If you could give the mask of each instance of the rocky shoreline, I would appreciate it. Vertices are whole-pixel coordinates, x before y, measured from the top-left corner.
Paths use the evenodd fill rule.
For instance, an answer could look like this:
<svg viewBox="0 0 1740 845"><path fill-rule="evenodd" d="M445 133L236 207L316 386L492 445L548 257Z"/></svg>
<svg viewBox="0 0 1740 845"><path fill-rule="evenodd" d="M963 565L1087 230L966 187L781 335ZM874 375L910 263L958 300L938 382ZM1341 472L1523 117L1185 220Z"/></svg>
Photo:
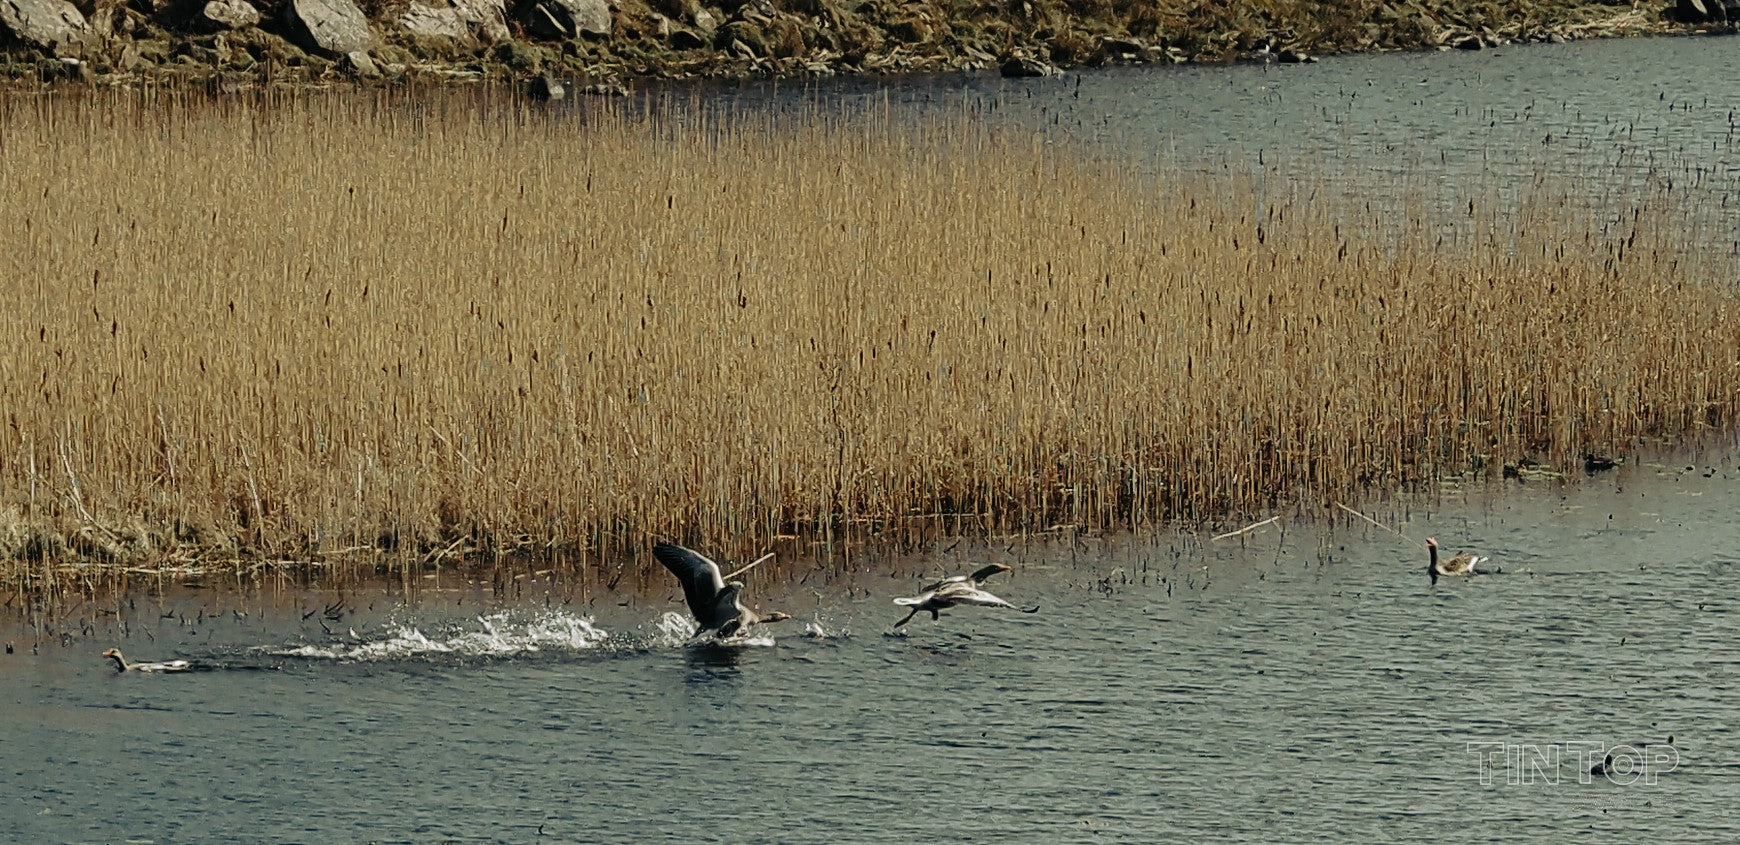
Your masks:
<svg viewBox="0 0 1740 845"><path fill-rule="evenodd" d="M1468 0L1406 0L1402 2L1308 3L1295 0L1160 0L1142 4L1097 0L8 0L0 5L0 77L21 83L162 84L190 81L232 89L264 84L312 84L349 78L386 81L533 80L534 94L561 97L572 84L584 93L620 93L635 79L873 74L996 68L1011 76L1047 75L1071 67L1111 64L1314 60L1317 55L1362 51L1484 48L1512 43L1667 33L1732 32L1740 16L1740 0L1543 0L1499 3Z"/></svg>

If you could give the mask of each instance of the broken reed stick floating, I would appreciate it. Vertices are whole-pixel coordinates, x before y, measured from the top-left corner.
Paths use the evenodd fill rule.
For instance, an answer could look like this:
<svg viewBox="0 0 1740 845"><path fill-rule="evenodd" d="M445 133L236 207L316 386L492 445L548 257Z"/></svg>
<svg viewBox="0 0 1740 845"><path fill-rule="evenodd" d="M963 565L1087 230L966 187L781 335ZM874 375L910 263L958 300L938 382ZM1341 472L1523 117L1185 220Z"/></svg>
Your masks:
<svg viewBox="0 0 1740 845"><path fill-rule="evenodd" d="M1364 520L1369 523L1393 534L1412 544L1416 542L1404 534L1380 523L1353 509L1340 502L1336 502L1337 507Z"/></svg>
<svg viewBox="0 0 1740 845"><path fill-rule="evenodd" d="M770 552L755 561L736 570L728 575L724 576L724 580L729 580L775 557L775 553Z"/></svg>
<svg viewBox="0 0 1740 845"><path fill-rule="evenodd" d="M1245 534L1265 526L1279 522L1279 516L1275 516L1270 518L1250 525L1240 529L1215 536L1211 538L1211 542Z"/></svg>

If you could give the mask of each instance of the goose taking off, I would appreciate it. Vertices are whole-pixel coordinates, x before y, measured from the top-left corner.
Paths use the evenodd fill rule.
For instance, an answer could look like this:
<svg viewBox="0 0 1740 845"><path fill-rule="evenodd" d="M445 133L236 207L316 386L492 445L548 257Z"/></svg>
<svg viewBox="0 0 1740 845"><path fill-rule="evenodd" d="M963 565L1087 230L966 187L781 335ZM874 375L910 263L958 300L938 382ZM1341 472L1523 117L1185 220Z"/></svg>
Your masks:
<svg viewBox="0 0 1740 845"><path fill-rule="evenodd" d="M697 635L714 631L719 638L729 637L745 631L753 625L791 619L788 614L775 611L762 616L744 607L738 600L744 585L740 582L724 582L719 565L705 556L675 543L661 542L654 546L653 555L680 580L687 603L699 626Z"/></svg>
<svg viewBox="0 0 1740 845"><path fill-rule="evenodd" d="M185 660L176 660L165 662L147 662L131 663L126 660L120 650L113 648L109 648L102 653L102 657L112 660L118 672L134 671L139 672L179 672L191 670L191 664Z"/></svg>
<svg viewBox="0 0 1740 845"><path fill-rule="evenodd" d="M1426 542L1430 555L1427 571L1433 584L1442 576L1467 576L1487 573L1477 568L1477 564L1490 560L1484 556L1477 556L1468 552L1458 554L1446 560L1440 561L1437 544L1434 538L1429 537Z"/></svg>
<svg viewBox="0 0 1740 845"><path fill-rule="evenodd" d="M1040 608L1020 608L980 588L985 580L1001 572L1009 571L1011 567L1000 563L986 566L969 575L953 576L923 587L919 596L893 599L895 604L912 608L907 617L894 624L894 628L902 627L921 611L929 611L934 621L940 617L940 611L960 605L1016 609L1026 613L1036 613Z"/></svg>

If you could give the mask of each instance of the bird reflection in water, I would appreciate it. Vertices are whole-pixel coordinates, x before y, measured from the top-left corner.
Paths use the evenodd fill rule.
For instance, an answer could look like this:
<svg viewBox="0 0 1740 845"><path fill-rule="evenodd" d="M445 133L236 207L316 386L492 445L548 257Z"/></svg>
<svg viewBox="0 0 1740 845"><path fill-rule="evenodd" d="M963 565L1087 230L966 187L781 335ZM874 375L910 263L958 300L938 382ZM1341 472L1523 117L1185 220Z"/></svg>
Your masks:
<svg viewBox="0 0 1740 845"><path fill-rule="evenodd" d="M742 647L710 641L693 642L684 649L691 683L702 683L724 678L735 678L741 671L739 664L743 651Z"/></svg>

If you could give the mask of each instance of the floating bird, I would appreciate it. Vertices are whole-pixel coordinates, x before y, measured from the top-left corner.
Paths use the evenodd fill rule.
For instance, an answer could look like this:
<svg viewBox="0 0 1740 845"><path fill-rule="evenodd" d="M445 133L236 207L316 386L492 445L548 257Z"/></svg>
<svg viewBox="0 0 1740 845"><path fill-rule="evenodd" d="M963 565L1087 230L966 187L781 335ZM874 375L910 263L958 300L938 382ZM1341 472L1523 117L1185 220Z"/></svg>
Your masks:
<svg viewBox="0 0 1740 845"><path fill-rule="evenodd" d="M934 620L940 619L940 611L960 605L1016 609L1026 613L1036 613L1040 608L1020 608L980 588L985 580L994 575L1012 569L1004 564L991 564L968 575L957 575L925 586L918 596L892 600L898 605L912 608L907 617L894 624L895 629L901 627L922 611L928 611Z"/></svg>
<svg viewBox="0 0 1740 845"><path fill-rule="evenodd" d="M179 672L188 671L192 668L190 663L186 660L176 660L165 662L145 662L131 663L126 660L119 649L109 648L102 653L102 657L113 660L118 672L134 671L139 672Z"/></svg>
<svg viewBox="0 0 1740 845"><path fill-rule="evenodd" d="M1609 776L1615 773L1614 768L1614 758L1612 754L1607 754L1603 762L1595 764L1590 770L1590 774L1597 776Z"/></svg>
<svg viewBox="0 0 1740 845"><path fill-rule="evenodd" d="M736 581L726 583L717 564L705 556L674 543L662 542L654 546L653 555L680 580L687 603L699 626L697 635L713 632L720 638L732 637L755 625L792 619L787 613L775 611L760 615L742 605L739 600L744 584Z"/></svg>
<svg viewBox="0 0 1740 845"><path fill-rule="evenodd" d="M1490 573L1477 569L1477 565L1491 558L1466 552L1461 553L1443 561L1439 560L1437 543L1434 538L1429 537L1426 542L1430 557L1427 569L1431 582L1435 584L1440 576L1466 576Z"/></svg>

